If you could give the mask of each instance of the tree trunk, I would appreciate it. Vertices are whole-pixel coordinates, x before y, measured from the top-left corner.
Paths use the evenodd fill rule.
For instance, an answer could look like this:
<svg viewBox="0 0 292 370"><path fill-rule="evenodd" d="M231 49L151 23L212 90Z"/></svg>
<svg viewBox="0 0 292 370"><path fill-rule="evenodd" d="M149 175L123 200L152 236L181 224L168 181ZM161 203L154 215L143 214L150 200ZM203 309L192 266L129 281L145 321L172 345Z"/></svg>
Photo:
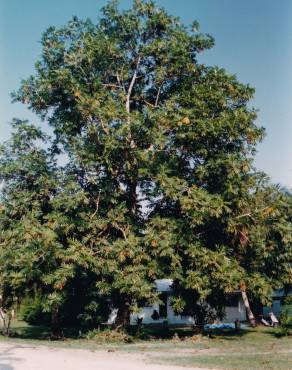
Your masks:
<svg viewBox="0 0 292 370"><path fill-rule="evenodd" d="M241 288L241 292L243 301L245 306L248 317L248 319L252 327L256 327L256 321L253 313L250 307L249 301L246 292L246 290Z"/></svg>
<svg viewBox="0 0 292 370"><path fill-rule="evenodd" d="M10 329L11 321L14 315L13 314L13 310L9 311L10 310L4 311L0 306L0 317L2 322L3 328L3 335L9 337L10 335Z"/></svg>
<svg viewBox="0 0 292 370"><path fill-rule="evenodd" d="M194 333L198 335L199 334L203 334L204 332L204 324L200 323L198 323L193 326Z"/></svg>
<svg viewBox="0 0 292 370"><path fill-rule="evenodd" d="M60 326L60 322L59 307L54 307L52 308L51 317L51 339L55 340L60 339L63 337L62 331Z"/></svg>
<svg viewBox="0 0 292 370"><path fill-rule="evenodd" d="M195 307L195 312L194 317L195 321L194 330L196 334L203 334L204 330L205 321L206 317L206 314L204 310L201 305L196 303L194 309Z"/></svg>
<svg viewBox="0 0 292 370"><path fill-rule="evenodd" d="M4 309L2 306L4 303L3 295L1 293L0 295L0 320L2 321L3 329L3 335L9 337L10 335L10 330L11 322L14 317L14 309L10 308L11 309Z"/></svg>
<svg viewBox="0 0 292 370"><path fill-rule="evenodd" d="M130 325L130 309L129 304L126 300L118 309L117 316L115 322L115 328L117 329L124 328Z"/></svg>

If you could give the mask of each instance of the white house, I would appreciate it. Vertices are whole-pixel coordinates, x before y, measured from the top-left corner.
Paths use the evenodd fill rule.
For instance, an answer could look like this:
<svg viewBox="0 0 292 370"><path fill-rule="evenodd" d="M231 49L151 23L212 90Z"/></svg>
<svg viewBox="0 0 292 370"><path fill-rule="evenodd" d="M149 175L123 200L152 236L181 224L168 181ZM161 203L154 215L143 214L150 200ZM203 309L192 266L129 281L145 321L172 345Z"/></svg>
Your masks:
<svg viewBox="0 0 292 370"><path fill-rule="evenodd" d="M143 318L143 324L157 324L166 322L170 325L190 325L195 324L194 318L191 316L176 315L173 310L171 305L172 287L171 289L172 279L160 279L156 281L157 289L161 294L161 299L165 304L163 305L155 304L143 307L139 313L131 315L131 324L136 324L138 318ZM233 293L228 300L228 305L225 310L225 316L222 322L233 322L237 320L242 321L246 321L246 313L243 301L238 291ZM115 318L115 314L113 311L109 322L113 322Z"/></svg>

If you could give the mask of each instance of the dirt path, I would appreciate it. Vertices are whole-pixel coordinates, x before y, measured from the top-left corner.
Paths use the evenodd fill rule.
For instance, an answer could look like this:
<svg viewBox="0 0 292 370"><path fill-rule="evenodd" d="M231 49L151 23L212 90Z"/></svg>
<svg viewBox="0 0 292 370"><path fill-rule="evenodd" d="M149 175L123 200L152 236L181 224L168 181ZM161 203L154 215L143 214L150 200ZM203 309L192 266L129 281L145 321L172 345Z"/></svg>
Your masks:
<svg viewBox="0 0 292 370"><path fill-rule="evenodd" d="M52 348L43 346L23 345L16 344L0 343L0 370L84 370L82 369L91 370L186 370L186 367L155 365L147 363L147 359L146 355L115 352L96 351L76 349ZM195 368L190 368L194 370Z"/></svg>

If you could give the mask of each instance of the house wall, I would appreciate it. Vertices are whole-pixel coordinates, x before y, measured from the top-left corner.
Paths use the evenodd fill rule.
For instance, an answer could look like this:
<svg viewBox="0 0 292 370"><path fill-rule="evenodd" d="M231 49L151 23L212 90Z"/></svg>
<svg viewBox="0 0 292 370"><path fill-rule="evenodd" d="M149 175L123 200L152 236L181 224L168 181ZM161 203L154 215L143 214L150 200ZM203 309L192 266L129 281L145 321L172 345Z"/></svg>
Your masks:
<svg viewBox="0 0 292 370"><path fill-rule="evenodd" d="M143 324L161 324L166 321L171 325L191 325L195 324L194 318L190 316L186 316L176 315L173 310L170 301L170 295L167 301L167 318L160 318L157 320L153 320L151 316L152 316L154 310L159 311L159 305L155 304L149 307L143 307L139 313L131 315L131 319L130 321L131 325L135 325L137 318L143 318ZM221 322L233 322L237 320L242 321L246 321L246 313L243 301L239 295L238 300L238 307L226 307L226 313L225 317Z"/></svg>
<svg viewBox="0 0 292 370"><path fill-rule="evenodd" d="M175 315L175 314L170 303L170 297L168 297L167 302L167 317L160 318L157 320L153 320L152 315L155 309L158 313L159 311L159 306L158 304L154 304L151 306L147 307L143 307L139 313L131 315L131 319L130 322L133 326L136 322L137 318L143 318L143 324L161 324L166 321L167 321L167 323L171 325L178 324L186 325L187 324L194 324L194 320L191 316L187 316Z"/></svg>
<svg viewBox="0 0 292 370"><path fill-rule="evenodd" d="M228 307L228 305L225 309L225 316L223 320L221 321L226 323L229 322L233 322L237 320L242 321L246 321L247 317L246 316L246 311L243 300L241 296L238 296L238 306L236 307Z"/></svg>
<svg viewBox="0 0 292 370"><path fill-rule="evenodd" d="M173 325L191 325L195 324L194 318L190 316L183 316L175 314L171 305L172 285L172 279L157 279L156 282L157 291L162 293L167 294L167 317L162 317L157 320L153 320L152 316L155 309L159 313L159 304L154 304L150 306L143 307L139 313L131 315L130 320L131 325L135 325L137 318L143 318L143 324L163 324L166 320L168 324ZM243 301L241 296L237 291L236 297L238 298L236 306L227 306L225 310L226 314L222 322L233 322L237 320L242 321L247 321L246 312ZM108 324L113 324L115 321L117 313L117 309L113 309L108 320Z"/></svg>

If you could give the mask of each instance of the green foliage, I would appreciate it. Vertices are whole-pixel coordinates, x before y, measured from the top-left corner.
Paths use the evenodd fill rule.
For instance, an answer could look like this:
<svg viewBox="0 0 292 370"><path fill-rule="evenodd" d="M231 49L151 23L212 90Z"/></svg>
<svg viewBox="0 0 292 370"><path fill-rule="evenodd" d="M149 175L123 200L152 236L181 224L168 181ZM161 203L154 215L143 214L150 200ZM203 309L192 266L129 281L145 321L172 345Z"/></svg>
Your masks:
<svg viewBox="0 0 292 370"><path fill-rule="evenodd" d="M48 325L50 324L50 320L51 318L49 313L45 312L44 312L42 296L34 296L36 297L32 298L27 297L23 299L20 307L19 314L22 320L32 325Z"/></svg>
<svg viewBox="0 0 292 370"><path fill-rule="evenodd" d="M263 175L254 171L252 161L256 145L262 138L264 131L255 124L256 114L250 103L255 90L223 69L198 63L198 54L214 46L214 38L199 32L197 22L188 28L153 2L136 0L130 10L120 11L115 0L104 7L98 23L82 21L75 17L62 28L50 27L42 36L42 53L32 76L22 82L20 89L13 94L14 100L22 102L41 117L46 119L53 130L53 138L47 138L40 129L21 121L13 121L14 132L10 141L0 148L0 179L3 183L0 216L0 266L1 282L6 299L41 292L45 310L52 313L54 320L60 322L68 304L78 298L80 305L74 305L74 317L94 325L104 319L111 306L118 309L117 325L127 325L131 312L144 303L158 301L154 279L167 276L175 279L176 311L188 310L194 300L200 304L199 312L204 312L203 301L221 313L225 294L244 286L250 295L264 302L268 300L273 287L291 283L291 196L270 185ZM61 167L57 161L59 154L65 154L69 162Z"/></svg>
<svg viewBox="0 0 292 370"><path fill-rule="evenodd" d="M291 311L292 313L292 307L289 307L284 310L281 315L281 326L278 328L277 333L278 336L292 336L292 316Z"/></svg>

